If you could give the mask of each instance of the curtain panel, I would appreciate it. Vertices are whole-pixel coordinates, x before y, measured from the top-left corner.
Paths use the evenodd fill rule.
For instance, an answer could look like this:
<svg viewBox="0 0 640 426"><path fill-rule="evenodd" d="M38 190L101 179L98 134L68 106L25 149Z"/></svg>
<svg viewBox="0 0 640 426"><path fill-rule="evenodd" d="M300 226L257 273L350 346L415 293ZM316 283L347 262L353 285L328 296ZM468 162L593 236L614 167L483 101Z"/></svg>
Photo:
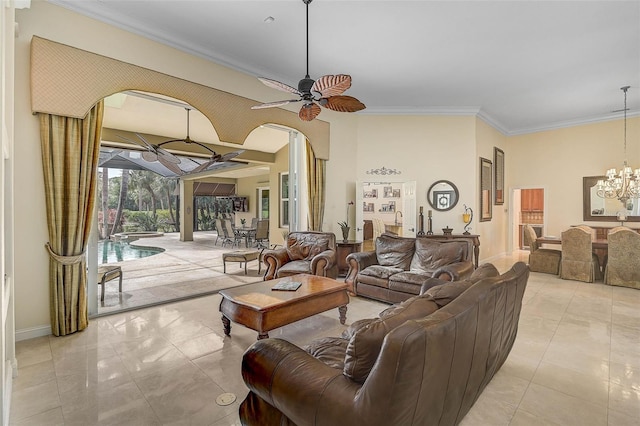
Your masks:
<svg viewBox="0 0 640 426"><path fill-rule="evenodd" d="M322 224L324 215L326 174L326 160L316 158L312 147L308 140L306 142L307 166L308 197L309 209L308 224L309 230L318 231L322 231Z"/></svg>
<svg viewBox="0 0 640 426"><path fill-rule="evenodd" d="M56 336L62 336L82 330L88 326L87 298L86 293L87 277L85 252L92 222L97 184L97 172L103 115L103 101L99 101L83 119L40 113L40 127L49 241L45 246L50 256L49 266L50 312L52 333Z"/></svg>

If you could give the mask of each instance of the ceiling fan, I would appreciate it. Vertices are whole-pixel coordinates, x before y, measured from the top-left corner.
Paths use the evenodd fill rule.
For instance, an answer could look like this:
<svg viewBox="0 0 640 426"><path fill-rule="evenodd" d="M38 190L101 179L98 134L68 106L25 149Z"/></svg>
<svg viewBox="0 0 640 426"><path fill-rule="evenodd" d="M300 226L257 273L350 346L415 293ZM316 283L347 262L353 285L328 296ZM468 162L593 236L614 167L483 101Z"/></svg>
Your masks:
<svg viewBox="0 0 640 426"><path fill-rule="evenodd" d="M246 150L241 150L230 152L224 155L217 153L207 146L199 142L192 140L189 135L189 118L190 108L184 108L187 112L187 124L186 137L182 139L174 139L165 141L156 145L149 143L141 134L135 133L142 143L137 142L120 136L121 138L138 145L141 145L147 150L142 153L142 158L146 161L153 162L158 161L168 169L179 176L205 171L214 164L226 162L243 153ZM183 164L183 160L174 154L162 147L163 145L175 142L181 142L187 144L195 144L207 150L211 155L205 162L200 163L189 157L190 160L198 165L194 168L189 170L181 167L178 165Z"/></svg>
<svg viewBox="0 0 640 426"><path fill-rule="evenodd" d="M311 79L309 73L309 5L312 0L302 0L306 7L306 59L307 71L305 77L299 81L297 89L286 84L271 79L259 77L259 80L268 87L297 95L301 98L265 103L253 106L252 109L259 109L282 106L294 102L304 102L299 112L300 119L304 121L310 121L317 117L321 110L320 106L339 112L356 112L366 108L364 104L354 97L341 94L351 87L351 76L346 74L328 75L323 76L316 80Z"/></svg>

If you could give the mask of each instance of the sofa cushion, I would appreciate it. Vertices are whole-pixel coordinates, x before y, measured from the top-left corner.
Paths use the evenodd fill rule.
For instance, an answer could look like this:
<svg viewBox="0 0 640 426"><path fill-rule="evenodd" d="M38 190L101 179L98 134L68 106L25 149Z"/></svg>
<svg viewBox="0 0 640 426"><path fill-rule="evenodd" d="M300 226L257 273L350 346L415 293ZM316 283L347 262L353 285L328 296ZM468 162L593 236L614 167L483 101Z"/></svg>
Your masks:
<svg viewBox="0 0 640 426"><path fill-rule="evenodd" d="M388 332L409 320L426 317L438 309L438 305L430 298L422 296L415 296L397 305L391 310L387 310L383 317L371 322L357 331L349 340L345 356L343 373L353 380L360 383L364 382L377 359L384 339Z"/></svg>
<svg viewBox="0 0 640 426"><path fill-rule="evenodd" d="M330 245L330 238L328 235L318 234L307 234L300 232L302 233L290 233L287 239L287 246L286 248L288 255L291 260L303 260L310 261L317 255L328 249Z"/></svg>
<svg viewBox="0 0 640 426"><path fill-rule="evenodd" d="M280 277L288 276L298 274L311 274L311 262L303 260L297 260L295 261L291 261L284 264L279 268L276 275Z"/></svg>
<svg viewBox="0 0 640 426"><path fill-rule="evenodd" d="M474 282L466 280L461 281L447 282L446 284L435 286L427 290L422 296L429 298L437 304L439 308L445 306L456 298L474 284Z"/></svg>
<svg viewBox="0 0 640 426"><path fill-rule="evenodd" d="M415 250L415 239L399 237L386 234L383 234L376 239L376 254L379 265L386 266L392 266L404 270L408 270Z"/></svg>
<svg viewBox="0 0 640 426"><path fill-rule="evenodd" d="M417 286L419 291L421 285L429 279L431 275L426 273L420 272L413 272L407 271L395 274L389 277L390 282L394 282L411 284ZM390 283L390 289L392 286Z"/></svg>
<svg viewBox="0 0 640 426"><path fill-rule="evenodd" d="M373 265L366 268L359 273L362 275L369 276L382 279L389 279L392 275L397 274L404 271L403 269L393 266L389 266Z"/></svg>
<svg viewBox="0 0 640 426"><path fill-rule="evenodd" d="M307 353L331 367L341 370L344 368L344 364L346 348L348 343L347 339L335 337L326 337L324 338L316 339L304 348Z"/></svg>
<svg viewBox="0 0 640 426"><path fill-rule="evenodd" d="M415 241L415 252L412 257L410 265L410 270L414 272L421 272L431 274L439 268L446 265L459 262L463 260L467 249L467 242L460 241L440 242L425 238L418 238Z"/></svg>

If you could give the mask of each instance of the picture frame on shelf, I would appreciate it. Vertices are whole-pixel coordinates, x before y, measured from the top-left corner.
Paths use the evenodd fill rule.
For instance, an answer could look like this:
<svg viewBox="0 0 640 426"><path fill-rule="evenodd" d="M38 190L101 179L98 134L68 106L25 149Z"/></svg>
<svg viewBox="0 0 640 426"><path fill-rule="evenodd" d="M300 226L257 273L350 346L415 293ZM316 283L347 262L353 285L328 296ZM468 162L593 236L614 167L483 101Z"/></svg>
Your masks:
<svg viewBox="0 0 640 426"><path fill-rule="evenodd" d="M365 190L363 194L363 198L378 198L378 190L375 188L368 191Z"/></svg>
<svg viewBox="0 0 640 426"><path fill-rule="evenodd" d="M504 161L504 151L494 146L494 163L495 167L494 182L494 205L503 205L504 203Z"/></svg>

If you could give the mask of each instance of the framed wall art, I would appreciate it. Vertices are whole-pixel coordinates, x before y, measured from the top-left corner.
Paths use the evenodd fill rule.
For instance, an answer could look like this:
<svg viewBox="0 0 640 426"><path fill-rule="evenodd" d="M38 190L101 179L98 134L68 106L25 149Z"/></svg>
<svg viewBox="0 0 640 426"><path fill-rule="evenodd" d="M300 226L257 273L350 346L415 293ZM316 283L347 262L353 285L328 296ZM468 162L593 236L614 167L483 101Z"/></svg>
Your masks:
<svg viewBox="0 0 640 426"><path fill-rule="evenodd" d="M504 152L500 149L494 146L494 164L495 168L494 183L494 205L504 205Z"/></svg>
<svg viewBox="0 0 640 426"><path fill-rule="evenodd" d="M481 157L480 162L480 222L487 221L491 221L492 217L492 162L489 160Z"/></svg>

